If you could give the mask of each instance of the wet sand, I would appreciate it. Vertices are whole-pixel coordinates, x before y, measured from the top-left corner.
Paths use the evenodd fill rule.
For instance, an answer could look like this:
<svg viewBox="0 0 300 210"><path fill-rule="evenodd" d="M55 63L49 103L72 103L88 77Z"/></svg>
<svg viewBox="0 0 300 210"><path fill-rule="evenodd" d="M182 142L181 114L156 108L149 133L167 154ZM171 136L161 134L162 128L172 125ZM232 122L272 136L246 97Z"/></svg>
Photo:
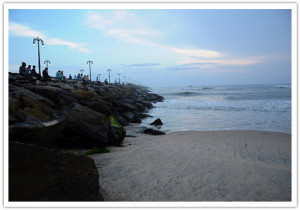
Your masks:
<svg viewBox="0 0 300 210"><path fill-rule="evenodd" d="M161 136L153 136L138 134L136 138L126 137L124 141L124 147L109 147L110 153L92 155L91 157L95 160L100 176L101 193L106 201L291 201L291 135L282 133L259 131L193 131L191 132L176 132Z"/></svg>

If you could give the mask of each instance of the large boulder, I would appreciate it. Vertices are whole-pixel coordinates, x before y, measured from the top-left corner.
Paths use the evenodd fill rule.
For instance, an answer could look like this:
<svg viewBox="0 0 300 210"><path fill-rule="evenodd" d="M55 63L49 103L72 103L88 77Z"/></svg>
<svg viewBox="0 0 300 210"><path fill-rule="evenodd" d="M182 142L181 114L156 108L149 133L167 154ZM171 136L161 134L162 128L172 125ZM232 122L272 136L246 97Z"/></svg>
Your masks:
<svg viewBox="0 0 300 210"><path fill-rule="evenodd" d="M66 94L66 91L58 87L50 86L36 86L35 88L34 86L33 92L34 92L53 101L53 102L57 102L57 98L58 99L60 94Z"/></svg>
<svg viewBox="0 0 300 210"><path fill-rule="evenodd" d="M87 100L83 102L81 100L81 103L86 104L86 106L93 110L97 112L99 112L106 115L110 115L112 114L111 109L112 105L108 103L103 100L99 99L94 99L90 100Z"/></svg>
<svg viewBox="0 0 300 210"><path fill-rule="evenodd" d="M66 120L67 122L66 127L63 132L63 136L56 142L57 146L71 147L82 148L88 148L92 146L96 146L103 147L107 146L109 143L110 127L111 129L109 117L105 115L95 111L87 107L85 107L79 104L75 104L68 112L66 116Z"/></svg>
<svg viewBox="0 0 300 210"><path fill-rule="evenodd" d="M56 139L60 136L66 125L66 121L62 118L58 118L54 120L46 121L36 121L36 119L32 119L32 121L28 120L28 117L26 122L15 123L10 125L9 128L9 141L16 141L30 143L38 145L47 146L52 146L55 142Z"/></svg>
<svg viewBox="0 0 300 210"><path fill-rule="evenodd" d="M94 162L91 158L84 156L71 153L68 153L35 145L13 142L9 142L9 201L104 201L99 191L99 175Z"/></svg>

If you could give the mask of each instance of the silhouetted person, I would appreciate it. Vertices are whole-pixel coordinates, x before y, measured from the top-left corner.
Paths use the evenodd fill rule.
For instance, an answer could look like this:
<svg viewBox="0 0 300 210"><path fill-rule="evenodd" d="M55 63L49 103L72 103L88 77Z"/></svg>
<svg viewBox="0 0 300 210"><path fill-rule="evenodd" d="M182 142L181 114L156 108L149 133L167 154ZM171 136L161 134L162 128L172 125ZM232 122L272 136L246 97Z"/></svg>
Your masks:
<svg viewBox="0 0 300 210"><path fill-rule="evenodd" d="M26 69L27 72L30 73L31 73L32 69L31 71L31 65L28 65L28 67Z"/></svg>
<svg viewBox="0 0 300 210"><path fill-rule="evenodd" d="M46 81L50 81L51 79L51 78L48 73L48 68L45 68L42 73L43 75L44 80Z"/></svg>
<svg viewBox="0 0 300 210"><path fill-rule="evenodd" d="M106 78L104 82L107 86L108 82L107 79Z"/></svg>
<svg viewBox="0 0 300 210"><path fill-rule="evenodd" d="M81 76L80 73L78 73L77 78L78 82L79 81L81 80Z"/></svg>
<svg viewBox="0 0 300 210"><path fill-rule="evenodd" d="M29 73L28 72L26 68L26 63L24 62L22 62L22 64L19 68L19 73L24 76L28 79L31 80L32 78L31 74Z"/></svg>
<svg viewBox="0 0 300 210"><path fill-rule="evenodd" d="M33 65L33 69L31 71L31 75L34 76L39 80L41 80L41 76L38 74L37 73L35 67L35 65Z"/></svg>

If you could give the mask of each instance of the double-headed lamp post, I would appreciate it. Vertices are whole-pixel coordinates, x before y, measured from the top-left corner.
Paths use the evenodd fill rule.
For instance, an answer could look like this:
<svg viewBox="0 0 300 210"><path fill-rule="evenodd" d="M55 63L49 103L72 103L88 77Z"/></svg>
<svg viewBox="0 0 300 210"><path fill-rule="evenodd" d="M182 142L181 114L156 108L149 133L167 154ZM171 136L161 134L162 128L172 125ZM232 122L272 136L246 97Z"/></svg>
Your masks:
<svg viewBox="0 0 300 210"><path fill-rule="evenodd" d="M50 60L45 60L44 63L45 66L48 70L48 65L51 64Z"/></svg>
<svg viewBox="0 0 300 210"><path fill-rule="evenodd" d="M109 84L110 82L110 72L113 70L109 69L107 71L109 74Z"/></svg>
<svg viewBox="0 0 300 210"><path fill-rule="evenodd" d="M82 69L80 70L81 74L82 75L83 75L84 69Z"/></svg>
<svg viewBox="0 0 300 210"><path fill-rule="evenodd" d="M93 61L89 60L88 62L87 60L87 65L89 65L90 79L90 81L92 81L91 74L91 64L93 64Z"/></svg>
<svg viewBox="0 0 300 210"><path fill-rule="evenodd" d="M44 47L44 43L43 40L38 37L36 38L34 38L33 41L33 45L35 48L35 43L37 40L38 44L38 56L39 70L39 75L41 75L41 69L40 66L41 68L40 63L40 52L39 43L41 40L42 46L43 47Z"/></svg>

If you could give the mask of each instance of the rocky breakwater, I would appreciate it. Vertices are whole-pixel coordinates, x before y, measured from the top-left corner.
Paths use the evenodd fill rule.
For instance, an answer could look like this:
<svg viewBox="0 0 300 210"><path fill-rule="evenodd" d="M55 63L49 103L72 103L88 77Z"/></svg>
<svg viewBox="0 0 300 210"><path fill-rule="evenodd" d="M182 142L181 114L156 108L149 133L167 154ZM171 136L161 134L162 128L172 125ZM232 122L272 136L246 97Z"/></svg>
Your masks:
<svg viewBox="0 0 300 210"><path fill-rule="evenodd" d="M22 173L14 168L20 160L24 166L24 158L30 166L30 159L36 158L40 165L49 164L53 164L59 169L61 164L66 164L58 161L64 158L54 158L54 156L64 157L69 160L71 154L66 154L59 148L78 148L82 149L96 146L103 147L110 145L121 145L126 135L126 132L123 126L133 123L140 123L141 119L148 116L145 112L153 107L152 103L162 101L163 97L149 92L146 87L138 86L126 86L104 85L96 83L83 85L79 82L74 80L68 80L64 82L53 79L50 81L29 81L21 75L17 74L9 73L9 130L10 154L15 158L10 158L10 178L10 186L14 186L15 182L22 184L26 181L26 177L22 177ZM57 200L50 196L42 195L33 189L37 188L33 183L32 188L32 197L21 197L23 187L14 187L10 189L10 196L11 200ZM81 177L87 177L88 180L77 182L83 187L87 189L95 189L94 183L99 183L88 179L88 178L97 179L96 171L93 164L89 164L91 169L85 170L90 176L81 174ZM74 196L61 196L61 200L99 200L100 196L92 196L79 199L78 195ZM47 158L38 158L42 155L35 156L32 152L36 153L37 147L41 150L53 157L52 159L57 161L47 161ZM64 194L69 193L74 195L73 189L78 189L74 187L66 187L67 191L60 191ZM82 162L85 162L88 157L72 154L74 159L83 158ZM27 159L20 156L18 157L19 154L27 154ZM94 185L89 187L81 185L83 183ZM53 174L55 167L49 167L44 170L51 168ZM63 173L63 170L57 170L56 173ZM77 164L78 169L83 166ZM26 182L26 189L30 185ZM76 181L73 181L72 184L76 185ZM36 169L37 174L40 169Z"/></svg>

